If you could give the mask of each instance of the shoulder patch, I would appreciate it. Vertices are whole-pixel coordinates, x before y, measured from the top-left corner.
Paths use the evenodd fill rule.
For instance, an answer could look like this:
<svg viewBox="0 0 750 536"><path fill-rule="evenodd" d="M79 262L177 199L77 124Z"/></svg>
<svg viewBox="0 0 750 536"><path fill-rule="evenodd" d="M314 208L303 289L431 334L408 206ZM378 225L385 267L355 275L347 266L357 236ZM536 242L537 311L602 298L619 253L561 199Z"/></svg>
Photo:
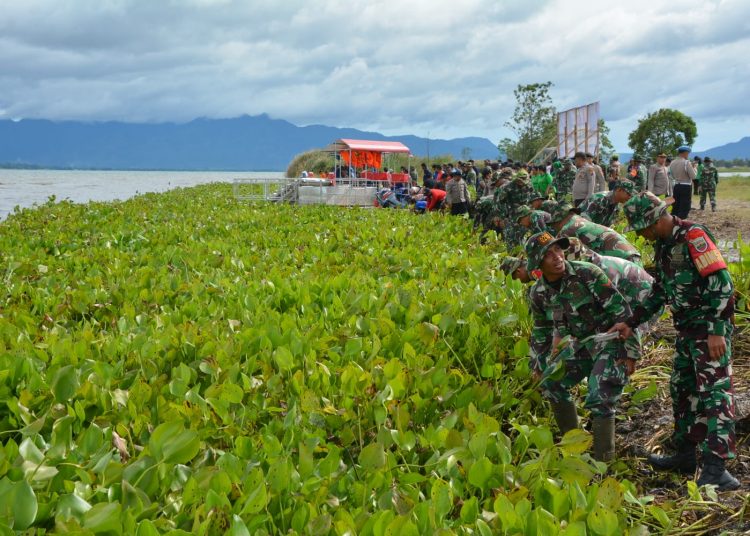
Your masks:
<svg viewBox="0 0 750 536"><path fill-rule="evenodd" d="M704 230L698 227L694 227L689 230L686 235L690 256L696 268L701 276L705 277L716 272L728 268L718 248Z"/></svg>

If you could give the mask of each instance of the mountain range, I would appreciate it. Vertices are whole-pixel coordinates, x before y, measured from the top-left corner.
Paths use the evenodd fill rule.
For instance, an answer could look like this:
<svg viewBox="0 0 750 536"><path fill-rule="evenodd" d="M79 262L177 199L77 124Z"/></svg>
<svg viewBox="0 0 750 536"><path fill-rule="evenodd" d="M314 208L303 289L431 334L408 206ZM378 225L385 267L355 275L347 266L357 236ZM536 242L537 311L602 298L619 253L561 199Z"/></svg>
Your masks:
<svg viewBox="0 0 750 536"><path fill-rule="evenodd" d="M3 165L87 169L114 169L264 171L285 170L292 158L300 152L322 147L339 138L399 141L407 145L416 156L452 154L454 158L494 159L498 158L498 149L489 139L473 137L448 140L430 139L410 135L386 136L378 133L319 125L300 126L264 115L225 119L196 119L187 123L144 123L53 121L40 119L0 120L0 161Z"/></svg>

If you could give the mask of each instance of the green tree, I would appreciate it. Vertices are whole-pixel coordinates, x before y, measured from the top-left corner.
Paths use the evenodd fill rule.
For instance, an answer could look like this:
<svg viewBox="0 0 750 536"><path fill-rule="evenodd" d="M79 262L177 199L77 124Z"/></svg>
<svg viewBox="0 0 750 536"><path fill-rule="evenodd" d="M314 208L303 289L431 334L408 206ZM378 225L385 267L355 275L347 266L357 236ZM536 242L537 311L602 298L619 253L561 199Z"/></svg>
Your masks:
<svg viewBox="0 0 750 536"><path fill-rule="evenodd" d="M599 152L599 162L608 162L615 153L615 149L609 137L610 129L606 124L604 120L600 118L598 123L600 143Z"/></svg>
<svg viewBox="0 0 750 536"><path fill-rule="evenodd" d="M668 155L675 155L678 147L685 144L692 145L697 135L697 128L693 119L678 110L663 108L655 112L650 113L638 122L638 127L628 136L629 146L636 152L654 157L660 153L664 153Z"/></svg>
<svg viewBox="0 0 750 536"><path fill-rule="evenodd" d="M525 162L531 160L536 153L556 137L556 111L549 93L553 82L548 82L523 85L518 85L514 92L516 100L516 107L510 120L504 124L515 134L515 139L507 138L500 140L498 149L512 159Z"/></svg>

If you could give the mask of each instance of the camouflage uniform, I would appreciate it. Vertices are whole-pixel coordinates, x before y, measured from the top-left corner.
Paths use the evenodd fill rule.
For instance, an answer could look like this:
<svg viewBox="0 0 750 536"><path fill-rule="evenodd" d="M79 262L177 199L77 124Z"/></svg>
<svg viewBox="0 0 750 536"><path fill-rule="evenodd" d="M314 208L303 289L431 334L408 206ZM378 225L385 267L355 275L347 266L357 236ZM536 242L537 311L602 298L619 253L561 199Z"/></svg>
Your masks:
<svg viewBox="0 0 750 536"><path fill-rule="evenodd" d="M525 205L518 208L516 215L517 221L524 217L528 216L530 219L530 226L526 228L525 234L528 233L534 234L545 231L551 231L548 227L551 217L549 213L541 210L534 210Z"/></svg>
<svg viewBox="0 0 750 536"><path fill-rule="evenodd" d="M637 192L641 192L647 190L647 170L645 166L639 163L637 166L631 166L628 173L628 177L631 181L635 183Z"/></svg>
<svg viewBox="0 0 750 536"><path fill-rule="evenodd" d="M528 181L528 176L520 175L520 176L503 186L495 192L495 205L501 219L504 220L503 237L507 247L511 249L521 244L526 231L526 229L517 223L517 211L520 207L529 203L531 199L535 196L535 192Z"/></svg>
<svg viewBox="0 0 750 536"><path fill-rule="evenodd" d="M577 172L577 168L571 165L571 166L567 171L564 167L557 171L553 179L553 184L556 189L556 199L558 202L565 201L572 201L572 187Z"/></svg>
<svg viewBox="0 0 750 536"><path fill-rule="evenodd" d="M589 263L566 261L566 272L557 289L542 278L533 285L529 296L534 324L531 337L531 369L542 373L550 363L552 337L582 340L593 334L607 331L612 322L630 317L630 309L625 300L602 270ZM542 380L541 388L544 396L554 402L571 401L572 397L569 389L588 377L588 392L585 405L595 417L608 417L614 415L616 405L627 382L627 378L624 364L617 361L627 356L623 341L615 339L599 343L583 343L572 352L559 354L551 359L564 359L564 376L560 379L549 376ZM552 319L547 313L552 310Z"/></svg>
<svg viewBox="0 0 750 536"><path fill-rule="evenodd" d="M580 205L581 216L597 224L609 227L613 224L617 213L618 204L611 200L615 191L609 191L605 192L598 192L591 195Z"/></svg>
<svg viewBox="0 0 750 536"><path fill-rule="evenodd" d="M668 239L656 239L655 246L656 283L648 297L642 301L626 324L632 327L651 317L665 303L669 302L678 334L675 343L676 352L670 384L675 424L673 437L676 445L701 444L704 454L711 454L721 459L729 459L735 457L735 415L731 360L731 338L733 327L734 294L733 283L725 263L708 230L701 225L674 217L672 233ZM666 212L666 205L649 192L633 198L624 205L625 213L633 229L642 230L654 224ZM719 335L725 337L726 351L717 361L710 358L708 348L708 335Z"/></svg>
<svg viewBox="0 0 750 536"><path fill-rule="evenodd" d="M701 173L700 188L700 209L704 211L707 195L709 196L712 209L714 212L716 208L716 189L719 179L718 172L711 162L704 165Z"/></svg>
<svg viewBox="0 0 750 536"><path fill-rule="evenodd" d="M641 259L639 251L617 232L607 227L589 221L574 214L558 233L558 237L578 237L586 246L600 254L625 259L640 265Z"/></svg>

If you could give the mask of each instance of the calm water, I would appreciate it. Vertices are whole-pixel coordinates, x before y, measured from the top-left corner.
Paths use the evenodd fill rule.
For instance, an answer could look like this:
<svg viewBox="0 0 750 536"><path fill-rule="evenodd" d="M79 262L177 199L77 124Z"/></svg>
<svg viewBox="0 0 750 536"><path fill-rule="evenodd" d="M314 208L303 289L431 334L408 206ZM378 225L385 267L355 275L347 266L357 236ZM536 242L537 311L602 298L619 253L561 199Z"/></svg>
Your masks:
<svg viewBox="0 0 750 536"><path fill-rule="evenodd" d="M27 207L44 202L53 194L57 200L67 199L76 202L124 200L140 193L151 192L160 192L179 187L187 187L210 182L230 182L235 178L280 177L285 173L275 172L220 172L146 171L81 171L59 170L16 170L0 169L0 220L5 218L16 206Z"/></svg>
<svg viewBox="0 0 750 536"><path fill-rule="evenodd" d="M721 177L737 176L746 177L750 177L750 172L720 172L719 175Z"/></svg>

